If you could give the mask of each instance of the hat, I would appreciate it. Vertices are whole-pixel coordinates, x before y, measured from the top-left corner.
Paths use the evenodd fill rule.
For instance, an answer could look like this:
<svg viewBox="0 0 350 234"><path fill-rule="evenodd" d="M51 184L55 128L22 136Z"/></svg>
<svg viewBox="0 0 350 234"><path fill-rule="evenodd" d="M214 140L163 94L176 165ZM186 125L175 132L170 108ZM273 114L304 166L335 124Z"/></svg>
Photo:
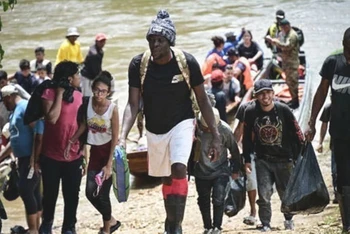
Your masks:
<svg viewBox="0 0 350 234"><path fill-rule="evenodd" d="M224 73L219 69L215 69L217 70L213 70L211 74L211 81L212 83L216 83L222 81L224 77Z"/></svg>
<svg viewBox="0 0 350 234"><path fill-rule="evenodd" d="M239 55L238 51L234 48L230 48L227 52L227 55L230 56L239 56Z"/></svg>
<svg viewBox="0 0 350 234"><path fill-rule="evenodd" d="M1 93L2 97L10 96L10 95L15 93L17 94L18 92L14 85L8 85L4 86L1 90Z"/></svg>
<svg viewBox="0 0 350 234"><path fill-rule="evenodd" d="M283 26L286 25L290 25L290 22L286 19L282 19L279 23L279 25Z"/></svg>
<svg viewBox="0 0 350 234"><path fill-rule="evenodd" d="M254 84L254 94L256 94L260 92L265 90L269 90L273 91L272 84L270 80L268 79L261 79L257 81Z"/></svg>
<svg viewBox="0 0 350 234"><path fill-rule="evenodd" d="M229 32L225 34L225 37L228 38L232 37L236 37L236 34L233 32Z"/></svg>
<svg viewBox="0 0 350 234"><path fill-rule="evenodd" d="M71 27L69 28L68 28L67 32L66 37L75 36L79 37L80 35L77 28L75 27Z"/></svg>
<svg viewBox="0 0 350 234"><path fill-rule="evenodd" d="M280 10L276 11L276 18L280 19L284 19L285 17L285 12L283 10Z"/></svg>
<svg viewBox="0 0 350 234"><path fill-rule="evenodd" d="M103 33L99 33L95 36L95 40L98 41L106 40L107 38L105 34Z"/></svg>
<svg viewBox="0 0 350 234"><path fill-rule="evenodd" d="M220 116L219 111L215 108L213 106L212 110L213 108L214 118L217 125L220 121ZM207 127L208 127L208 126L204 119L201 112L200 114L199 112L199 116L198 117L200 122L202 126Z"/></svg>
<svg viewBox="0 0 350 234"><path fill-rule="evenodd" d="M174 25L171 19L170 18L169 13L165 10L160 10L157 15L157 18L152 21L149 29L146 36L147 40L149 39L149 36L153 35L157 35L165 37L170 43L171 47L175 45L176 34L176 30Z"/></svg>

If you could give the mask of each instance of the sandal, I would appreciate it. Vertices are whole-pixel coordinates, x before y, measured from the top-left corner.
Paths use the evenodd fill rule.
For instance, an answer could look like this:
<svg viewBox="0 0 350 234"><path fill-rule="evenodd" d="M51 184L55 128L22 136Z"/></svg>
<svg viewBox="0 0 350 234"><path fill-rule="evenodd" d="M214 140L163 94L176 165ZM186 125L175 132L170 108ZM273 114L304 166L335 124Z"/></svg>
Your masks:
<svg viewBox="0 0 350 234"><path fill-rule="evenodd" d="M244 224L252 226L256 224L257 221L255 217L253 216L247 216L249 217L245 217L243 220L243 222Z"/></svg>
<svg viewBox="0 0 350 234"><path fill-rule="evenodd" d="M110 228L110 233L112 233L116 231L121 225L121 222L117 220L116 223L117 224L112 225ZM106 234L103 230L103 228L100 228L100 230L98 234Z"/></svg>

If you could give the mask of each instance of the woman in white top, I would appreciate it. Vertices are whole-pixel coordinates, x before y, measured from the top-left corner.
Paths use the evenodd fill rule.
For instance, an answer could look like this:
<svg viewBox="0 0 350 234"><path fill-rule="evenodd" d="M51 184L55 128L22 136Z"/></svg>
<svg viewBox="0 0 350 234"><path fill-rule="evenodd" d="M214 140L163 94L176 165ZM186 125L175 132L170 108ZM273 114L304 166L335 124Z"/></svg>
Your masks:
<svg viewBox="0 0 350 234"><path fill-rule="evenodd" d="M111 90L113 79L110 73L106 71L103 71L93 80L92 87L93 96L89 98L87 109L86 118L75 135L71 140L74 141L87 129L87 144L91 145L90 156L88 168L86 188L86 195L88 199L97 210L101 213L103 220L103 228L101 228L99 234L111 233L118 229L121 224L111 214L111 204L109 196L112 180L111 176L112 172L112 161L115 148L118 142L119 124L118 107L108 98L111 94Z"/></svg>

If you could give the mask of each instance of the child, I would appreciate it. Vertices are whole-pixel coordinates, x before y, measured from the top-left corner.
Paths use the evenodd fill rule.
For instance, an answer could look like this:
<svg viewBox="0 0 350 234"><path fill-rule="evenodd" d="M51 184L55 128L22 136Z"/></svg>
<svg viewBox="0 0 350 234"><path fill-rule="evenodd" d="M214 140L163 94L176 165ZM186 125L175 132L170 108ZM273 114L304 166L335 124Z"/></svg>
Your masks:
<svg viewBox="0 0 350 234"><path fill-rule="evenodd" d="M51 78L47 76L47 71L45 66L41 64L40 63L37 67L37 70L36 75L39 82L40 83L41 83L45 80L47 80Z"/></svg>
<svg viewBox="0 0 350 234"><path fill-rule="evenodd" d="M221 139L222 147L220 151L218 160L212 162L208 156L210 144L212 140L212 136L208 127L200 112L199 114L198 129L198 139L201 144L201 152L199 158L194 167L194 172L196 187L198 194L198 204L201 212L205 230L204 230L203 234L220 234L222 229L221 227L224 209L225 190L230 176L235 179L237 177L240 164L239 153L232 131L228 124L221 120L217 109L213 108L214 114L220 135ZM211 218L210 203L210 196L212 192L213 214L213 223ZM229 160L228 158L227 148L232 156Z"/></svg>

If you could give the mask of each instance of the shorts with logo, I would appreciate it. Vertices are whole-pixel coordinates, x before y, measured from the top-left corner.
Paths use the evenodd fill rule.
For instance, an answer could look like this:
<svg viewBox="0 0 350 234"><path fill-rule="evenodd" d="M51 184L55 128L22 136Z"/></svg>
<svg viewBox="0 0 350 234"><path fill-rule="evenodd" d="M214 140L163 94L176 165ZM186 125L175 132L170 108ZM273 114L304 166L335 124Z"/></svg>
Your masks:
<svg viewBox="0 0 350 234"><path fill-rule="evenodd" d="M146 133L148 148L148 175L156 177L165 177L171 175L171 165L175 163L180 163L187 166L188 160L191 152L194 134L195 127L195 123L194 119L186 119L179 123L175 126L168 132L164 134L155 134L148 131Z"/></svg>

